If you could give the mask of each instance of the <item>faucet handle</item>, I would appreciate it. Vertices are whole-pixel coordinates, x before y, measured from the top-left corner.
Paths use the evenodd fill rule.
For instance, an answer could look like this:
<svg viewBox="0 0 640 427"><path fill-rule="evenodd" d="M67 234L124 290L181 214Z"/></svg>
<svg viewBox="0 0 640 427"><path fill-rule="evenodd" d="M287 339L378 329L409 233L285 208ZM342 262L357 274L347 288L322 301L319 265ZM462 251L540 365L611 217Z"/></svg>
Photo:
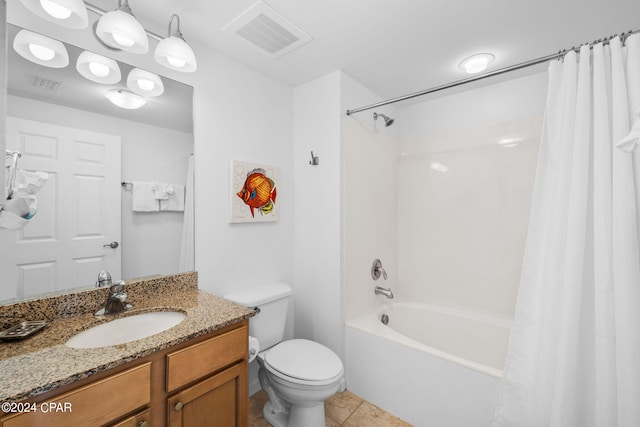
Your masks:
<svg viewBox="0 0 640 427"><path fill-rule="evenodd" d="M95 285L96 287L100 287L108 285L112 285L112 278L109 272L105 270L102 270L99 274Z"/></svg>
<svg viewBox="0 0 640 427"><path fill-rule="evenodd" d="M372 264L371 271L371 275L374 280L378 280L381 275L386 281L387 279L387 274L385 270L382 266L382 263L380 259L375 259Z"/></svg>
<svg viewBox="0 0 640 427"><path fill-rule="evenodd" d="M110 288L109 288L112 293L122 293L124 290L126 283L125 281L121 280L111 285Z"/></svg>

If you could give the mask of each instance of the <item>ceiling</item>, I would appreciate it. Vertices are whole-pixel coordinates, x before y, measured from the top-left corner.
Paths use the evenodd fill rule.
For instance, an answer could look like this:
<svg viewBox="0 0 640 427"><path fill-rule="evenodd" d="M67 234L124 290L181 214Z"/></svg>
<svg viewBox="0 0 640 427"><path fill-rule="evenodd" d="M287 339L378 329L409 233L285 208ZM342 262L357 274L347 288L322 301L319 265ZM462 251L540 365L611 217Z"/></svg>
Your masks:
<svg viewBox="0 0 640 427"><path fill-rule="evenodd" d="M462 59L474 53L491 52L497 57L490 69L496 69L550 54L610 35L640 28L640 0L399 0L392 1L372 0L265 0L268 4L311 36L312 41L285 55L274 59L258 51L236 35L222 29L258 0L129 0L133 11L147 29L165 35L169 14L176 13L180 15L182 33L188 41L193 40L217 50L261 72L294 86L317 78L337 69L342 70L384 98L390 98L469 77L456 67ZM106 9L115 8L116 0L94 0L89 1Z"/></svg>
<svg viewBox="0 0 640 427"><path fill-rule="evenodd" d="M474 53L489 52L497 56L488 71L505 67L547 55L617 33L640 29L640 1L636 0L460 0L397 0L393 2L378 0L265 0L271 7L312 37L311 41L292 51L277 58L267 55L224 27L257 2L256 0L128 0L133 12L147 30L165 37L170 14L176 13L180 16L182 32L187 41L198 46L197 55L211 48L291 86L299 85L340 69L385 99L397 97L469 77L457 67L462 59ZM184 130L191 125L190 109L182 111L170 111L173 120L183 113L185 123L173 125L170 119L163 120L163 126ZM150 123L161 115L150 107L160 107L161 102L157 99L136 114L150 116ZM118 0L87 0L86 2L105 10L114 10L118 4ZM24 78L26 71L17 71L12 74L23 79L26 87L33 82ZM91 105L113 106L91 99ZM184 103L170 102L171 105L190 105L189 97ZM502 79L524 74L520 72L507 74ZM528 69L525 73L545 69L541 67ZM131 116L129 111L117 111L120 115ZM168 101L171 90L162 98ZM485 84L497 80L492 78L480 84ZM56 80L57 76L42 76ZM34 89L27 87L22 93Z"/></svg>

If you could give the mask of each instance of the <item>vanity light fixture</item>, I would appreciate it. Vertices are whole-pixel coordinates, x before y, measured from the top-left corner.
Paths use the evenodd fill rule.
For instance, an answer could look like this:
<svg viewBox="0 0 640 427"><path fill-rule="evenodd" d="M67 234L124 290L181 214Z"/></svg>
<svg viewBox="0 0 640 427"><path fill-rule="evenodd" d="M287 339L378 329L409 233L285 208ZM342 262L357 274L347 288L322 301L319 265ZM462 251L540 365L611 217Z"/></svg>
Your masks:
<svg viewBox="0 0 640 427"><path fill-rule="evenodd" d="M67 66L69 62L69 58L68 53L65 47L61 42L37 33L32 32L23 28L16 35L14 39L13 46L14 50L21 56L26 59L37 64L53 68L63 68Z"/></svg>
<svg viewBox="0 0 640 427"><path fill-rule="evenodd" d="M162 65L168 68L179 71L188 72L194 72L197 68L196 58L194 52L186 42L180 30L180 18L176 13L170 17L168 29L168 37L162 40L157 46L154 55L155 60ZM177 21L176 29L172 34L171 25L175 17Z"/></svg>
<svg viewBox="0 0 640 427"><path fill-rule="evenodd" d="M119 89L112 89L107 92L105 96L114 104L119 107L125 109L137 109L143 107L147 103L146 99L134 93L127 90Z"/></svg>
<svg viewBox="0 0 640 427"><path fill-rule="evenodd" d="M495 58L494 54L486 53L480 53L468 57L462 60L459 64L459 68L469 74L476 74L481 72L485 70L488 66Z"/></svg>
<svg viewBox="0 0 640 427"><path fill-rule="evenodd" d="M134 16L129 5L128 0L119 0L119 7L115 10L108 12L100 17L95 27L95 34L107 47L127 51L133 53L143 54L148 52L148 41L146 31L140 23Z"/></svg>
<svg viewBox="0 0 640 427"><path fill-rule="evenodd" d="M127 87L133 92L144 96L155 97L161 95L164 91L164 87L161 78L156 74L136 68L135 68L129 72L127 79Z"/></svg>
<svg viewBox="0 0 640 427"><path fill-rule="evenodd" d="M121 72L119 67L115 60L103 56L89 51L83 51L78 57L76 64L76 69L82 76L91 81L103 84L113 84L119 82L121 79Z"/></svg>
<svg viewBox="0 0 640 427"><path fill-rule="evenodd" d="M78 29L85 29L88 25L88 15L86 7L82 0L21 0L22 4L29 10L40 17L49 21L69 28Z"/></svg>

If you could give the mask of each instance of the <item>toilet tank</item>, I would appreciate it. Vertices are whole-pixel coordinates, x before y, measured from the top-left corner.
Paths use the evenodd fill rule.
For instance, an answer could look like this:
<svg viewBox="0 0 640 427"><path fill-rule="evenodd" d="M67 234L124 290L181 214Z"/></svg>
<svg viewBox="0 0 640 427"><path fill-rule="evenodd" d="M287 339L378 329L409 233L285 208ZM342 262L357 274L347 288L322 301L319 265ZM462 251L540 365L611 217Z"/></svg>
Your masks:
<svg viewBox="0 0 640 427"><path fill-rule="evenodd" d="M249 308L259 307L259 312L250 319L250 327L249 334L258 339L260 346L260 350L264 350L273 346L283 340L288 308L288 303L292 290L290 286L281 282L275 282L245 289L225 295L224 298Z"/></svg>

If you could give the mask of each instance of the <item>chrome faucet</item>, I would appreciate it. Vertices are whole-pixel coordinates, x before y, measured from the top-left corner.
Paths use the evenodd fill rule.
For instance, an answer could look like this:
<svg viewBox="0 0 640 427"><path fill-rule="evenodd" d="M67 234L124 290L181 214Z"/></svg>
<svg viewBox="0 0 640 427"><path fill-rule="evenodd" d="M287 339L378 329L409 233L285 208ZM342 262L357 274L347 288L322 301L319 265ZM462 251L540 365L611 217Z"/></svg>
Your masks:
<svg viewBox="0 0 640 427"><path fill-rule="evenodd" d="M110 288L109 286L109 295L104 307L97 311L94 315L98 316L118 313L129 309L133 307L132 305L126 303L127 295L124 291L126 283L121 280L112 285L109 279ZM100 279L98 283L101 283Z"/></svg>
<svg viewBox="0 0 640 427"><path fill-rule="evenodd" d="M110 290L110 294L104 308L104 314L111 314L121 312L127 309L127 305L131 309L131 305L126 303L127 293L124 292L125 282L121 280L115 284L111 285L109 289Z"/></svg>
<svg viewBox="0 0 640 427"><path fill-rule="evenodd" d="M383 295L387 298L390 299L394 298L393 292L392 292L390 288L384 288L380 286L376 286L374 290L375 294L378 295Z"/></svg>

